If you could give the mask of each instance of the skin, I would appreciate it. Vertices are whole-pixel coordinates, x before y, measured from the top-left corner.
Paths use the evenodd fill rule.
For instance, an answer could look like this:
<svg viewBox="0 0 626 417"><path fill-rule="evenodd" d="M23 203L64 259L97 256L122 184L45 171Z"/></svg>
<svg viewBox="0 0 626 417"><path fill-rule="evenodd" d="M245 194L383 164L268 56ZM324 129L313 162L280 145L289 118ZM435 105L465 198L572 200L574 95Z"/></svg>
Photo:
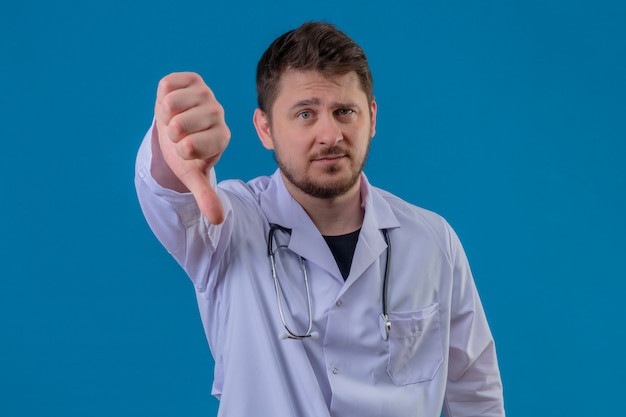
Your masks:
<svg viewBox="0 0 626 417"><path fill-rule="evenodd" d="M162 186L178 192L191 192L202 212L211 224L220 224L224 218L224 210L218 196L211 186L209 179L209 171L216 164L230 140L230 131L225 121L223 109L211 90L198 74L186 72L169 74L159 82L155 106L155 120L157 135L153 138L152 149L153 155L151 172L156 181Z"/></svg>
<svg viewBox="0 0 626 417"><path fill-rule="evenodd" d="M264 146L275 151L275 155L288 191L305 209L323 235L340 235L356 230L361 226L363 216L360 198L360 177L375 129L376 102L369 105L355 72L329 78L316 71L292 71L285 72L281 77L278 94L271 110L271 118L259 109L255 110L254 123L258 134Z"/></svg>
<svg viewBox="0 0 626 417"><path fill-rule="evenodd" d="M303 71L291 70L281 76L278 93L269 115L259 109L255 111L253 121L260 139L266 148L274 151L286 186L291 195L302 205L323 235L338 235L357 230L362 224L363 214L360 198L360 175L375 131L376 119L376 102L369 103L354 72L339 76L327 77L316 71ZM224 213L219 198L209 183L208 172L217 162L230 141L230 132L224 118L224 111L210 89L198 75L193 73L174 73L163 78L159 84L155 109L157 138L153 138L153 152L152 175L161 185L179 192L191 192L208 221L216 225L223 221Z"/></svg>

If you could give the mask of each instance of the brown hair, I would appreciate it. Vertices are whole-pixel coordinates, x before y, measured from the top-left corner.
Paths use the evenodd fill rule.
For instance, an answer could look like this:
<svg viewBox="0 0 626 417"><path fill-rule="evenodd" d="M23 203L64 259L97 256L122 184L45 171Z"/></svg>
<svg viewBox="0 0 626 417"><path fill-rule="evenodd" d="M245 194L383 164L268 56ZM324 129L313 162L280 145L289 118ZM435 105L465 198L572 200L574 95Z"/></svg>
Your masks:
<svg viewBox="0 0 626 417"><path fill-rule="evenodd" d="M256 80L258 105L260 109L270 116L271 108L277 96L280 78L286 70L316 70L327 76L343 75L355 70L359 78L361 87L365 93L370 105L373 100L373 82L366 56L362 48L344 33L331 24L320 22L308 22L295 29L284 34L275 40L264 53L258 63Z"/></svg>

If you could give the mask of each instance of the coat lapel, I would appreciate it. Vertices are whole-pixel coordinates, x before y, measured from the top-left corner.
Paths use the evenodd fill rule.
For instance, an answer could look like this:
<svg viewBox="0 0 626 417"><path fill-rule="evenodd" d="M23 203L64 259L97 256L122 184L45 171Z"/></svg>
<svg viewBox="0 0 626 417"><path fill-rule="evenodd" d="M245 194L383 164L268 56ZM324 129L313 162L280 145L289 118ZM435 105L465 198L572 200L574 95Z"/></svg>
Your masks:
<svg viewBox="0 0 626 417"><path fill-rule="evenodd" d="M278 169L272 177L267 189L260 194L260 205L270 224L276 224L292 230L288 245L290 250L309 261L314 263L328 272L339 280L343 280L336 262L325 240L308 215L296 200L290 195L285 186ZM382 235L381 229L389 229L401 226L389 205L376 189L370 186L364 173L361 178L361 197L365 212L364 220L354 256L350 273L342 292L350 286L385 252L387 246Z"/></svg>

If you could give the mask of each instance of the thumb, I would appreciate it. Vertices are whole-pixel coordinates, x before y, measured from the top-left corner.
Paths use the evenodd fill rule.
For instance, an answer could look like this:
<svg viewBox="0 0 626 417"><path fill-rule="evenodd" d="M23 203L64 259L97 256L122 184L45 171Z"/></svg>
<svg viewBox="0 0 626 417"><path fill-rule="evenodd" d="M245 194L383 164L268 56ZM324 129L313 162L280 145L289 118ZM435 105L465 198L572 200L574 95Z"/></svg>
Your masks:
<svg viewBox="0 0 626 417"><path fill-rule="evenodd" d="M194 170L188 172L184 179L180 178L187 187L194 197L199 208L202 213L206 218L208 222L215 225L220 224L224 221L224 211L223 206L219 197L214 189L211 185L209 177L199 170Z"/></svg>

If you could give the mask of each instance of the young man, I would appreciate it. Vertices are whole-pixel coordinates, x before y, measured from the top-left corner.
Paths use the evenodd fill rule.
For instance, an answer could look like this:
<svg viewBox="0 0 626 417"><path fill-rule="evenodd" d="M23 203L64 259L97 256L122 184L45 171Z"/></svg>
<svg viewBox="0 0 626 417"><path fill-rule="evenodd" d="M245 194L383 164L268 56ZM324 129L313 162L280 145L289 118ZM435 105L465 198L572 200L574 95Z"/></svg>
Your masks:
<svg viewBox="0 0 626 417"><path fill-rule="evenodd" d="M186 271L194 285L205 331L215 362L213 393L220 401L219 416L423 416L504 416L502 390L494 344L462 247L449 225L440 217L370 185L362 171L375 130L377 110L369 67L361 47L332 25L309 22L275 40L261 58L257 72L258 108L254 114L254 125L265 148L273 150L279 169L270 177L259 177L247 183L231 180L216 184L214 167L231 138L222 107L200 77L192 73L173 73L162 79L158 87L154 123L138 153L136 187L144 213L155 234Z"/></svg>

